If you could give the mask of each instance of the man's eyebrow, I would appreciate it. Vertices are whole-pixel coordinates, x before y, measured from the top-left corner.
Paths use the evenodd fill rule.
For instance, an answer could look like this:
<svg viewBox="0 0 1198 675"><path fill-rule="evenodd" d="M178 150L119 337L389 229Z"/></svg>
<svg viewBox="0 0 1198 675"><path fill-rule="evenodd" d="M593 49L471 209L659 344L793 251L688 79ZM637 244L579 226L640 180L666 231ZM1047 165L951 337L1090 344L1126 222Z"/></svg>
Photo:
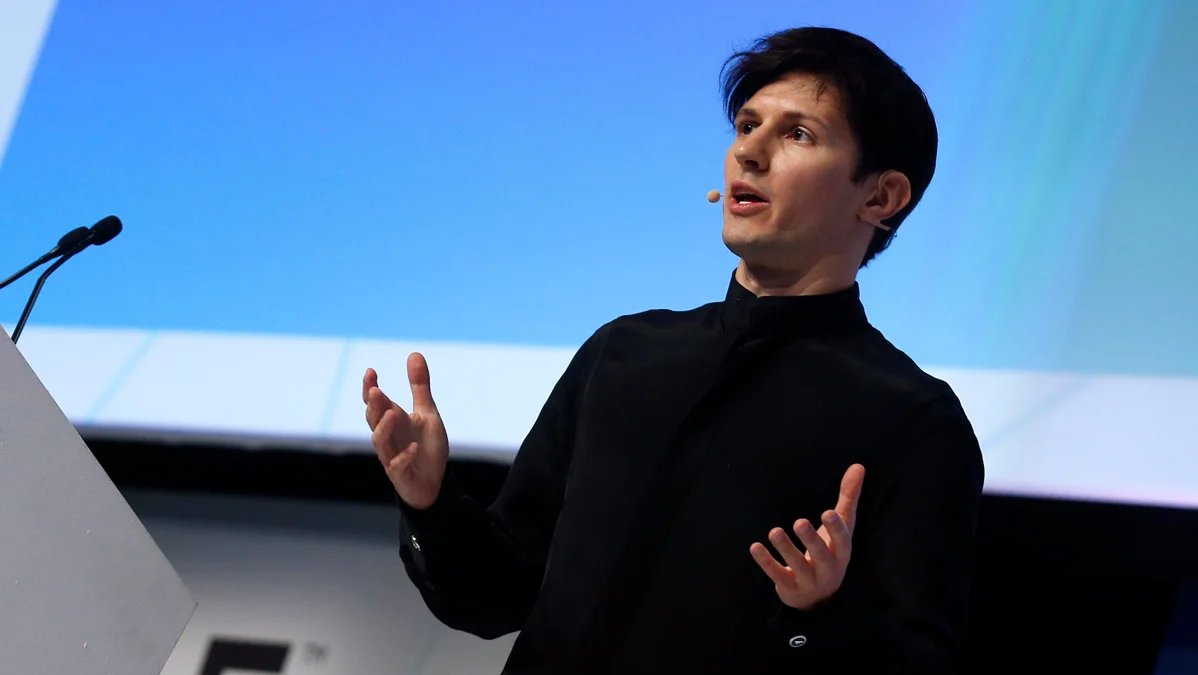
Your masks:
<svg viewBox="0 0 1198 675"><path fill-rule="evenodd" d="M791 110L782 112L781 117L785 120L794 120L814 122L826 130L830 130L830 126L820 117L797 110ZM737 118L746 115L752 117L761 118L761 114L756 110L747 106L741 108L737 114Z"/></svg>

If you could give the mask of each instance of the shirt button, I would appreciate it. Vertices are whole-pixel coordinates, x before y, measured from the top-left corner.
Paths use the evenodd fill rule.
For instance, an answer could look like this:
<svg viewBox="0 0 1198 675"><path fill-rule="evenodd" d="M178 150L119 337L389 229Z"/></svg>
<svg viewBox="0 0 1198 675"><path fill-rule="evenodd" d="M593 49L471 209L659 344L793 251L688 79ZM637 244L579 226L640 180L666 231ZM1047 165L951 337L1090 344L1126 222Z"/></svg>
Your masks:
<svg viewBox="0 0 1198 675"><path fill-rule="evenodd" d="M802 635L798 635L793 637L789 641L789 645L793 648L798 648L804 646L807 642L806 636Z"/></svg>

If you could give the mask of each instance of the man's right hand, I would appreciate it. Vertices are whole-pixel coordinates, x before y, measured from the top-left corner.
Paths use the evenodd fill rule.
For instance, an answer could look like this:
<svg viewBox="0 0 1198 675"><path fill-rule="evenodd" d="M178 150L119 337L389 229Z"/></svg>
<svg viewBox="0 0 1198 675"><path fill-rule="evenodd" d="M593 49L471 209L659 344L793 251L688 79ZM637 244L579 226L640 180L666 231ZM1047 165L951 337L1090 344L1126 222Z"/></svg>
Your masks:
<svg viewBox="0 0 1198 675"><path fill-rule="evenodd" d="M442 420L431 395L429 372L424 356L415 352L407 359L407 370L413 401L411 414L392 401L378 386L377 373L368 367L363 378L362 396L366 407L366 420L372 432L372 445L397 493L404 502L415 509L426 509L435 503L440 490L448 459L448 439Z"/></svg>

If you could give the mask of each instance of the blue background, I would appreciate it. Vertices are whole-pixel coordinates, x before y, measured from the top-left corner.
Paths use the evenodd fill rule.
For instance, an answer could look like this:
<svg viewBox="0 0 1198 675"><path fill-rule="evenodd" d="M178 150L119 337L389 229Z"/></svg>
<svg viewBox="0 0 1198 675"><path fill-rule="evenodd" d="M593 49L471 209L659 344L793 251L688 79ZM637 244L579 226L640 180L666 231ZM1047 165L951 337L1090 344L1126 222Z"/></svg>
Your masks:
<svg viewBox="0 0 1198 675"><path fill-rule="evenodd" d="M725 57L769 31L802 24L833 25L862 33L892 55L924 88L938 117L942 149L932 186L891 247L860 276L870 318L898 345L928 365L1098 372L1198 375L1195 253L1198 243L1188 204L1198 179L1195 115L1198 111L1198 4L1187 2L957 2L587 3L242 2L98 3L60 1L0 168L0 269L5 275L43 252L66 230L116 213L127 228L112 244L79 256L49 280L32 323L573 346L614 315L655 307L686 308L721 298L736 260L720 243L720 208L704 201L706 190L722 186L722 156L732 136L721 110L717 79ZM32 284L32 275L0 296L0 320L12 325Z"/></svg>

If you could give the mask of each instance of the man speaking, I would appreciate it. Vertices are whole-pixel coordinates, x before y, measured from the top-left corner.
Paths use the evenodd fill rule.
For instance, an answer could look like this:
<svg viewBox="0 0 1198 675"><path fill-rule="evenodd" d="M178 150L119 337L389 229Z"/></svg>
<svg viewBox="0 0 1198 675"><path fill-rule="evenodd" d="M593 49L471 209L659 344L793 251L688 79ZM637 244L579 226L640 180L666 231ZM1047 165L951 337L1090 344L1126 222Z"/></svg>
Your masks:
<svg viewBox="0 0 1198 675"><path fill-rule="evenodd" d="M883 250L920 199L934 174L938 132L924 94L902 69L870 41L845 31L807 27L770 34L728 60L724 72L725 109L736 131L725 160L723 243L739 258L724 300L686 311L655 310L617 318L599 328L576 352L521 446L498 498L487 507L460 494L447 467L448 445L422 354L411 354L406 367L414 404L406 411L381 392L374 369L364 375L363 396L373 444L400 498L404 527L402 561L432 612L447 625L487 638L520 631L503 673L950 673L958 670L964 648L976 518L985 472L976 436L952 388L924 372L870 324L859 298L857 271Z"/></svg>

